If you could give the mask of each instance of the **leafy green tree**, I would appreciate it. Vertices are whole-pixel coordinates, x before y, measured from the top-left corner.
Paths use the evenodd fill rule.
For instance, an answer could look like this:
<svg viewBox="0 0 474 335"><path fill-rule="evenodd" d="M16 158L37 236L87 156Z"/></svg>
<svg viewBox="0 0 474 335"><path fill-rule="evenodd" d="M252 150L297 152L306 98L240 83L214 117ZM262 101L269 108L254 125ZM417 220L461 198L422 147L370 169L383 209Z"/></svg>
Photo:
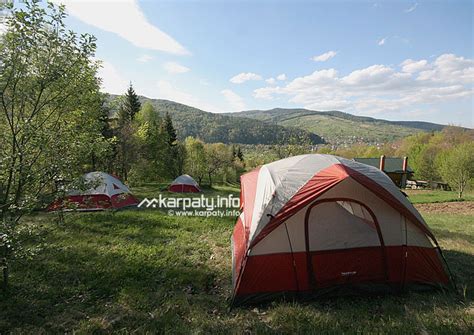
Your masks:
<svg viewBox="0 0 474 335"><path fill-rule="evenodd" d="M110 121L110 117L111 109L108 102L107 94L100 94L100 104L97 122L102 136L104 140L106 145L104 145L100 148L98 148L102 150L95 150L91 152L91 170L95 171L98 170L104 170L108 172L113 172L113 168L111 164L113 164L114 156L114 148L116 141L113 128L111 126Z"/></svg>
<svg viewBox="0 0 474 335"><path fill-rule="evenodd" d="M432 180L437 179L437 173L433 162L435 157L436 150L430 143L434 134L428 133L418 133L404 139L400 147L397 151L397 156L408 156L410 161L410 165L415 172L415 178L425 180Z"/></svg>
<svg viewBox="0 0 474 335"><path fill-rule="evenodd" d="M207 160L205 148L205 144L201 141L192 137L186 137L184 144L186 152L185 167L185 172L190 175L197 180L200 185L207 173Z"/></svg>
<svg viewBox="0 0 474 335"><path fill-rule="evenodd" d="M121 97L118 112L118 127L116 130L117 140L116 157L119 166L117 174L127 182L129 172L132 166L132 162L135 161L137 154L136 150L137 146L134 136L136 129L134 121L136 114L141 110L141 104L138 95L137 96L131 82L129 87L124 95Z"/></svg>
<svg viewBox="0 0 474 335"><path fill-rule="evenodd" d="M231 147L226 145L222 143L215 143L213 144L208 144L205 146L206 158L207 158L206 171L208 178L209 184L212 188L213 178L220 173L224 172L225 168L230 166L233 164L234 160Z"/></svg>
<svg viewBox="0 0 474 335"><path fill-rule="evenodd" d="M47 10L36 1L25 1L20 9L7 4L6 33L0 37L0 241L0 265L3 269L5 286L7 282L9 261L19 253L15 252L21 250L21 217L42 204L41 198L56 191L55 182L72 179L90 163L91 151L99 149L103 143L99 120L100 109L99 80L96 75L99 64L92 60L96 49L95 38L87 34L79 35L65 28L64 20L66 16L64 7L48 4Z"/></svg>
<svg viewBox="0 0 474 335"><path fill-rule="evenodd" d="M454 147L454 148L445 151L436 159L438 170L444 181L448 183L452 188L457 190L459 198L461 199L468 183L474 178L474 142L465 142Z"/></svg>
<svg viewBox="0 0 474 335"><path fill-rule="evenodd" d="M132 162L137 158L137 144L134 135L136 131L135 116L140 110L141 106L138 96L135 92L131 83L126 92L120 99L120 103L118 113L118 128L116 129L117 139L117 152L116 159L117 157L119 167L117 173L120 177L127 181L129 172L132 166Z"/></svg>
<svg viewBox="0 0 474 335"><path fill-rule="evenodd" d="M137 129L135 136L137 140L137 154L138 158L132 168L134 179L141 182L148 181L161 181L163 176L167 176L166 166L167 140L167 136L163 131L162 120L158 113L155 109L152 104L147 102L142 107L136 117Z"/></svg>
<svg viewBox="0 0 474 335"><path fill-rule="evenodd" d="M415 171L417 178L431 181L440 179L440 176L436 168L435 161L437 156L440 151L440 148L433 144L427 144L422 146L417 156L415 156L415 163L416 169Z"/></svg>
<svg viewBox="0 0 474 335"><path fill-rule="evenodd" d="M299 136L294 134L279 140L279 143L273 146L273 150L276 156L280 159L303 154L310 153L311 151L312 142L310 138L306 136Z"/></svg>
<svg viewBox="0 0 474 335"><path fill-rule="evenodd" d="M176 153L175 160L175 166L176 176L182 175L184 172L187 153L186 150L184 143L180 142L178 142L174 149Z"/></svg>

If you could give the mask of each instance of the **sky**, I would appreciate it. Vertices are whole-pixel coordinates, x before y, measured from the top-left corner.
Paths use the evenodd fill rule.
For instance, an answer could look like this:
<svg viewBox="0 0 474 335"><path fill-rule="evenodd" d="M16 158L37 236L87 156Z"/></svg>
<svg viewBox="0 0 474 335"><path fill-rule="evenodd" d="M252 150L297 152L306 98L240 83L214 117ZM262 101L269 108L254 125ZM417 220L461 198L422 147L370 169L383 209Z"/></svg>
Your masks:
<svg viewBox="0 0 474 335"><path fill-rule="evenodd" d="M233 112L252 109L291 108L306 108L314 110L338 110L354 114L392 120L418 120L474 127L474 80L473 1L467 1L171 1L83 1L53 0L65 4L69 16L66 20L67 26L78 32L87 32L97 36L97 58L103 62L99 75L103 78L102 89L107 93L123 94L131 81L138 94L153 98L169 99L211 112Z"/></svg>

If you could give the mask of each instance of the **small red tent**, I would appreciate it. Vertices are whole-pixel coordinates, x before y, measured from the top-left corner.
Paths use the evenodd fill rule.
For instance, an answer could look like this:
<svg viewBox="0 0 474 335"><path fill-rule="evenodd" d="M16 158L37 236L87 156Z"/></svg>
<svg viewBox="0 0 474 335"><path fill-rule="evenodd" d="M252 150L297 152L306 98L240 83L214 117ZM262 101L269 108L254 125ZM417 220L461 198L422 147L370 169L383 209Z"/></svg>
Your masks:
<svg viewBox="0 0 474 335"><path fill-rule="evenodd" d="M233 304L262 301L279 295L311 296L348 288L372 292L389 289L419 288L429 286L447 286L450 282L436 239L419 213L389 178L377 168L335 156L314 154L291 157L265 165L241 177L241 199L242 213L238 219L232 236L233 274Z"/></svg>
<svg viewBox="0 0 474 335"><path fill-rule="evenodd" d="M176 178L170 185L168 189L170 192L183 193L196 193L201 192L201 191L197 182L190 176L186 174L185 174Z"/></svg>
<svg viewBox="0 0 474 335"><path fill-rule="evenodd" d="M81 183L85 185L86 190L70 190L65 197L57 200L49 205L47 210L50 211L62 210L66 211L70 210L91 211L109 209L117 209L129 206L134 206L138 204L138 200L132 195L128 187L115 177L103 172L93 172L85 174L82 178Z"/></svg>

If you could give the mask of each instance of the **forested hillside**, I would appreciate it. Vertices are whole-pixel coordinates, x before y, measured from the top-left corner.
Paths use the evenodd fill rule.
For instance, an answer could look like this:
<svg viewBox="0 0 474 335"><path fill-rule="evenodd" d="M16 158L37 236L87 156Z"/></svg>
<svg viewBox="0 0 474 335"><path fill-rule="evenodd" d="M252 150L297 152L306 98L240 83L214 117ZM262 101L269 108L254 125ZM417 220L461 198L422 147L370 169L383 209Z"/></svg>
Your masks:
<svg viewBox="0 0 474 335"><path fill-rule="evenodd" d="M218 143L263 144L300 143L313 144L325 143L320 136L314 133L301 129L283 126L249 118L236 117L226 114L209 113L192 107L171 101L158 99L151 99L144 97L140 97L141 103L150 102L157 111L162 115L168 112L172 119L179 138L184 139L189 136L199 138L207 143ZM117 96L110 96L113 99Z"/></svg>
<svg viewBox="0 0 474 335"><path fill-rule="evenodd" d="M332 111L322 112L303 109L290 109L276 108L269 110L254 110L241 112L232 114L233 116L251 118L284 126L300 128L312 132L316 133L321 136L327 141L334 144L347 143L381 143L396 140L413 134L422 131L437 131L441 130L446 126L427 122L413 121L390 121L366 117L357 116L337 111Z"/></svg>

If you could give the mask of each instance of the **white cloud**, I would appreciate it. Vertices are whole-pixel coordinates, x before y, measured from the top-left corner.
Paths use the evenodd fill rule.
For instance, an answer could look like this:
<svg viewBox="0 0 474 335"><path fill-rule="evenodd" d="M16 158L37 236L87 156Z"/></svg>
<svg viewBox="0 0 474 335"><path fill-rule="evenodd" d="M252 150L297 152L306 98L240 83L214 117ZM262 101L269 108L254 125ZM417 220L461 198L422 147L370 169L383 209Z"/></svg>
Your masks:
<svg viewBox="0 0 474 335"><path fill-rule="evenodd" d="M376 43L380 46L381 46L385 44L387 39L387 37L385 37L381 39Z"/></svg>
<svg viewBox="0 0 474 335"><path fill-rule="evenodd" d="M225 89L221 91L221 92L229 104L231 108L231 111L241 111L245 109L245 104L242 98L237 94L231 90L229 89Z"/></svg>
<svg viewBox="0 0 474 335"><path fill-rule="evenodd" d="M117 69L109 62L105 61L101 61L102 65L98 72L98 77L102 78L101 90L104 92L114 94L124 94L128 87L129 83L126 79L124 79Z"/></svg>
<svg viewBox="0 0 474 335"><path fill-rule="evenodd" d="M396 81L406 75L402 73L396 74L393 68L383 65L372 65L372 66L359 70L354 71L348 75L340 79L343 83L349 86L353 86L357 87L364 86L371 87L369 86L385 87Z"/></svg>
<svg viewBox="0 0 474 335"><path fill-rule="evenodd" d="M153 57L149 55L145 54L137 58L137 61L140 62L145 63L153 59Z"/></svg>
<svg viewBox="0 0 474 335"><path fill-rule="evenodd" d="M417 9L418 3L414 3L412 6L405 10L405 12L409 13L415 11L416 7Z"/></svg>
<svg viewBox="0 0 474 335"><path fill-rule="evenodd" d="M278 74L280 75L276 76L276 80L274 77L271 77L265 80L268 84L273 85L275 85L277 83L277 79L279 81L283 81L287 79L287 78L286 74L282 73L284 74Z"/></svg>
<svg viewBox="0 0 474 335"><path fill-rule="evenodd" d="M272 85L276 84L276 79L272 77L270 78L269 78L265 80L268 84Z"/></svg>
<svg viewBox="0 0 474 335"><path fill-rule="evenodd" d="M472 83L474 80L474 59L466 59L463 57L459 57L453 54L443 54L434 61L429 70L421 71L418 76L417 80L422 81L428 81L439 83L464 84Z"/></svg>
<svg viewBox="0 0 474 335"><path fill-rule="evenodd" d="M335 51L329 51L327 52L317 56L312 57L311 59L316 62L324 62L336 56L337 52Z"/></svg>
<svg viewBox="0 0 474 335"><path fill-rule="evenodd" d="M174 62L168 62L163 65L163 66L165 70L169 73L174 74L179 74L189 72L190 70L189 68L178 63Z"/></svg>
<svg viewBox="0 0 474 335"><path fill-rule="evenodd" d="M428 63L426 60L415 61L411 59L406 60L400 64L402 67L402 71L404 72L411 73L415 73L420 71L426 68Z"/></svg>
<svg viewBox="0 0 474 335"><path fill-rule="evenodd" d="M443 54L431 62L423 60L419 61L408 59L400 64L400 69L390 66L379 64L356 70L342 76L334 69L325 69L316 71L306 76L299 77L294 79L284 86L268 86L254 90L254 98L270 100L278 96L288 97L288 101L315 110L342 109L349 112L367 114L378 114L390 112L397 112L404 108L410 108L414 109L429 105L468 98L474 95L472 88L474 81L474 60L450 54Z"/></svg>
<svg viewBox="0 0 474 335"><path fill-rule="evenodd" d="M149 22L140 8L137 1L133 0L128 0L116 1L112 0L95 2L94 1L53 0L53 2L66 4L67 12L87 24L91 25L105 31L111 32L123 38L138 47L146 49L155 50L181 55L190 54L182 45L170 36Z"/></svg>
<svg viewBox="0 0 474 335"><path fill-rule="evenodd" d="M250 72L246 73L241 73L236 75L230 79L230 83L231 82L235 84L240 84L251 80L255 81L262 80L262 78L260 75L253 73Z"/></svg>

